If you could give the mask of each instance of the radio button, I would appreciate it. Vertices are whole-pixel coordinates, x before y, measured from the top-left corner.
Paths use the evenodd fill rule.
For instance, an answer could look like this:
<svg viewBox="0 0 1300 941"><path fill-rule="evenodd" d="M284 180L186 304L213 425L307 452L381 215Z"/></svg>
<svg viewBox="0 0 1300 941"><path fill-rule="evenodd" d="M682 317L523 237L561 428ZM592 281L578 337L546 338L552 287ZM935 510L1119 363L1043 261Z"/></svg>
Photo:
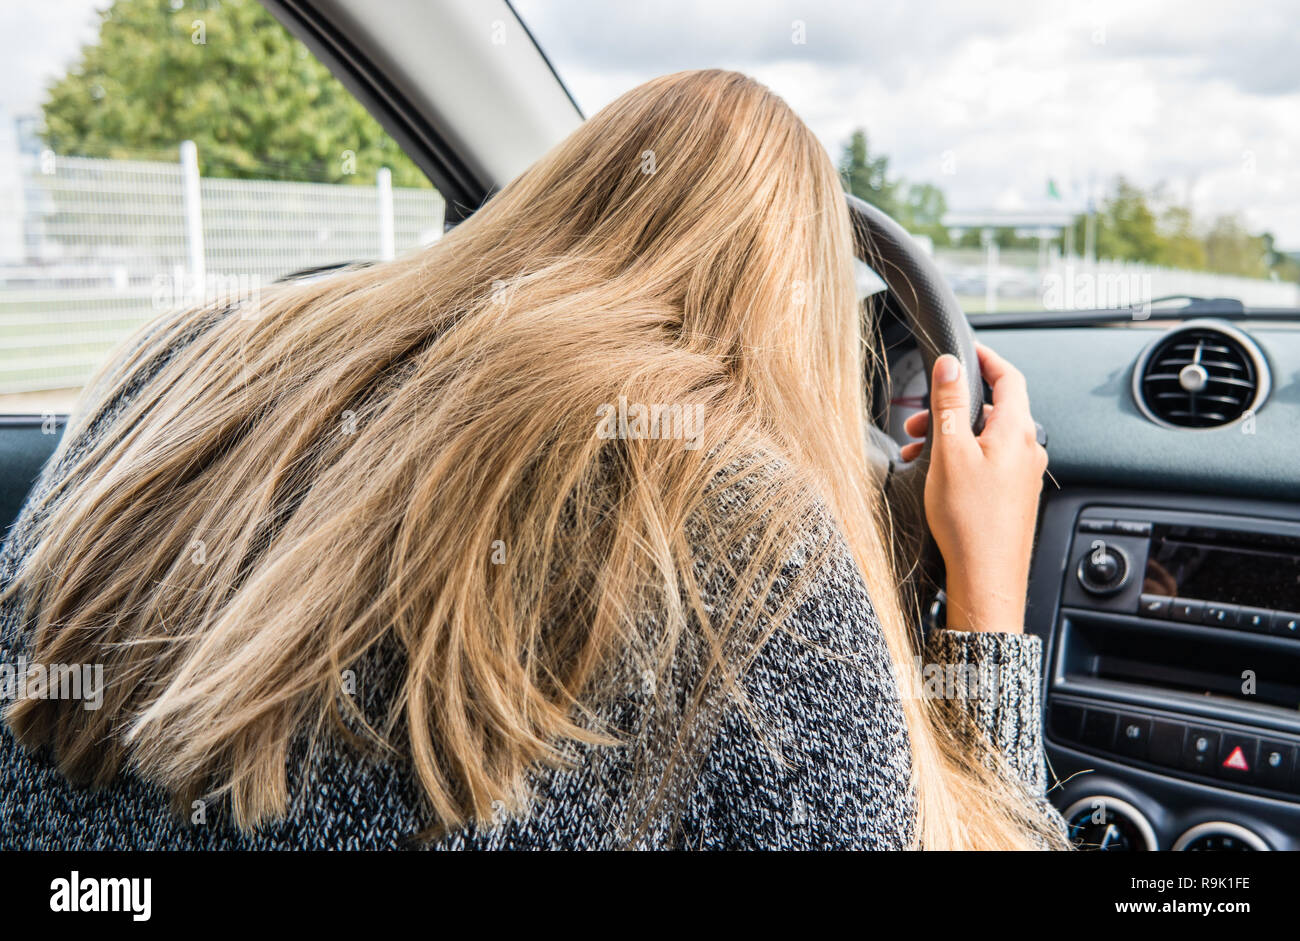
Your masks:
<svg viewBox="0 0 1300 941"><path fill-rule="evenodd" d="M1171 604L1170 616L1173 620L1198 624L1202 623L1205 606L1204 602L1200 601L1181 598L1175 598Z"/></svg>
<svg viewBox="0 0 1300 941"><path fill-rule="evenodd" d="M1115 742L1116 751L1127 756L1145 760L1148 756L1153 721L1149 718L1129 715L1121 715L1119 721Z"/></svg>
<svg viewBox="0 0 1300 941"><path fill-rule="evenodd" d="M1144 593L1140 596L1139 609L1139 614L1146 617L1165 619L1169 617L1172 598L1165 596Z"/></svg>
<svg viewBox="0 0 1300 941"><path fill-rule="evenodd" d="M1263 609L1244 606L1238 609L1237 627L1247 631L1261 633L1269 633L1273 612Z"/></svg>
<svg viewBox="0 0 1300 941"><path fill-rule="evenodd" d="M1082 707L1066 703L1052 702L1049 711L1049 727L1056 738L1070 742L1076 742L1080 739L1084 718L1084 711Z"/></svg>
<svg viewBox="0 0 1300 941"><path fill-rule="evenodd" d="M1094 709L1086 710L1081 740L1083 744L1091 747L1108 750L1112 748L1114 741L1117 717L1115 713Z"/></svg>
<svg viewBox="0 0 1300 941"><path fill-rule="evenodd" d="M1109 534L1115 532L1115 524L1113 520L1095 519L1081 519L1078 523L1078 531L1085 533L1098 533Z"/></svg>
<svg viewBox="0 0 1300 941"><path fill-rule="evenodd" d="M1175 768L1180 764L1187 730L1183 725L1165 721L1155 721L1150 736L1149 759L1152 763L1166 767Z"/></svg>
<svg viewBox="0 0 1300 941"><path fill-rule="evenodd" d="M1082 587L1090 593L1100 595L1110 595L1120 591L1128 580L1129 568L1127 556L1123 550L1116 546L1107 544L1101 540L1096 540L1080 560L1077 569L1077 577Z"/></svg>
<svg viewBox="0 0 1300 941"><path fill-rule="evenodd" d="M1300 637L1300 614L1285 612L1274 612L1271 624L1271 633L1283 636Z"/></svg>
<svg viewBox="0 0 1300 941"><path fill-rule="evenodd" d="M1220 733L1214 730L1191 728L1184 743L1183 765L1189 770L1206 774L1213 774L1217 765L1220 740Z"/></svg>
<svg viewBox="0 0 1300 941"><path fill-rule="evenodd" d="M1115 531L1121 534L1139 536L1147 536L1151 534L1152 527L1150 522L1127 521L1121 520L1115 523Z"/></svg>
<svg viewBox="0 0 1300 941"><path fill-rule="evenodd" d="M1296 747L1293 745L1265 740L1261 744L1258 771L1259 784L1273 789L1286 790L1289 784L1296 757Z"/></svg>
<svg viewBox="0 0 1300 941"><path fill-rule="evenodd" d="M1238 622L1238 608L1234 605L1207 603L1204 608L1203 615L1203 623L1213 626L1224 627L1236 627Z"/></svg>

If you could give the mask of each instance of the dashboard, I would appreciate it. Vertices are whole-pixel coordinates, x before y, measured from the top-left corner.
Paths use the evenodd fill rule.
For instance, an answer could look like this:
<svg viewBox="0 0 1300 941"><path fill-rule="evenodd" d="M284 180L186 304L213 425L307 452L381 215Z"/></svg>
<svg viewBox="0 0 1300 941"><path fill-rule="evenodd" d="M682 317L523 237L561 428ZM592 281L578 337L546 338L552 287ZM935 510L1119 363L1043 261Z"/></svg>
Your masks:
<svg viewBox="0 0 1300 941"><path fill-rule="evenodd" d="M1116 850L1258 851L1300 849L1300 437L1300 333L1293 324L1196 321L1073 327L979 329L976 336L1017 365L1026 376L1035 418L1048 431L1051 480L1046 482L1030 582L1026 629L1044 638L1044 730L1051 796L1081 848ZM890 430L897 437L907 413L925 405L923 377L906 351L892 359Z"/></svg>

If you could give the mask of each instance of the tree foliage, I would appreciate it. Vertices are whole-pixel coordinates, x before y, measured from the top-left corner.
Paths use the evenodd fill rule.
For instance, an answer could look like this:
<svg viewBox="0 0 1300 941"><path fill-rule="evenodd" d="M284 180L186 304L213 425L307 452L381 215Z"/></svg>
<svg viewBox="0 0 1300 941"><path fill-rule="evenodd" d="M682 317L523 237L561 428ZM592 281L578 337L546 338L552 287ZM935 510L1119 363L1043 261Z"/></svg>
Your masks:
<svg viewBox="0 0 1300 941"><path fill-rule="evenodd" d="M196 142L202 174L213 176L372 183L379 167L390 167L396 186L429 186L427 179L381 127L300 41L292 37L256 0L116 0L102 13L98 39L83 48L71 69L49 87L43 106L45 142L55 153L106 158L174 158L178 144L187 138Z"/></svg>
<svg viewBox="0 0 1300 941"><path fill-rule="evenodd" d="M1095 219L1095 240L1097 257L1160 264L1163 256L1160 234L1155 213L1148 204L1146 195L1138 188L1120 177ZM1078 233L1076 244L1082 246L1085 217L1081 216L1076 222Z"/></svg>
<svg viewBox="0 0 1300 941"><path fill-rule="evenodd" d="M1121 177L1115 179L1092 219L1097 257L1192 270L1203 270L1250 277L1276 277L1300 282L1300 260L1276 250L1270 234L1252 235L1238 216L1220 216L1207 226L1200 224L1189 207L1165 198L1162 186L1147 191ZM971 229L956 234L956 241L943 223L948 204L943 190L933 183L912 183L890 176L888 156L871 150L866 132L858 128L843 145L838 168L846 190L885 211L914 233L928 235L936 245L982 246L984 233ZM990 234L1000 248L1030 248L1038 245L1035 236L1001 226ZM1084 249L1088 221L1087 213L1079 213L1074 220L1071 234L1076 252Z"/></svg>
<svg viewBox="0 0 1300 941"><path fill-rule="evenodd" d="M1252 235L1240 218L1234 215L1222 215L1206 226L1199 225L1189 207L1164 200L1161 187L1146 192L1121 177L1116 179L1094 217L1097 257L1143 262L1167 267L1261 278L1274 274L1289 279L1295 279L1294 267L1285 264L1287 259L1273 251L1271 235ZM1082 247L1087 221L1086 215L1080 214L1074 222L1076 246Z"/></svg>
<svg viewBox="0 0 1300 941"><path fill-rule="evenodd" d="M941 223L947 209L946 197L940 188L930 183L910 184L902 179L891 179L889 173L889 157L872 153L865 130L859 129L853 132L843 148L838 168L846 190L889 214L914 233L927 235L937 244L948 245L948 233Z"/></svg>
<svg viewBox="0 0 1300 941"><path fill-rule="evenodd" d="M853 132L844 146L839 166L839 171L848 192L892 215L897 212L897 198L898 183L889 179L889 157L882 155L873 155L870 151L868 139L864 130L858 129Z"/></svg>

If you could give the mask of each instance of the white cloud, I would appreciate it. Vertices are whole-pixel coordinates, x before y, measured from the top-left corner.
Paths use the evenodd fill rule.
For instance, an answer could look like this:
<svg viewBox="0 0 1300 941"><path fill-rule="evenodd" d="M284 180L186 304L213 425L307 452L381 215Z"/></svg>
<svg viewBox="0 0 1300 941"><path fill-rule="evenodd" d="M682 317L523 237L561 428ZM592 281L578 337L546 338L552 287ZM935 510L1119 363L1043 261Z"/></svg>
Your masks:
<svg viewBox="0 0 1300 941"><path fill-rule="evenodd" d="M993 4L954 0L776 0L759 4L737 0L628 0L515 0L516 7L588 114L649 77L678 69L711 66L742 69L773 87L804 117L834 155L852 128L863 125L906 178L941 184L955 209L1012 208L1043 203L1048 177L1081 202L1089 181L1099 187L1119 172L1148 187L1163 182L1172 194L1190 196L1200 216L1241 211L1253 228L1273 230L1283 246L1300 249L1300 62L1293 48L1300 17L1293 0L1247 0L1228 7L1206 0L1002 0ZM109 0L43 0L39 3L0 5L0 103L12 115L37 109L45 87L95 34L96 14ZM806 44L792 43L794 22L802 23Z"/></svg>
<svg viewBox="0 0 1300 941"><path fill-rule="evenodd" d="M1199 216L1240 211L1254 228L1272 230L1284 247L1300 248L1300 59L1292 49L1299 15L1289 0L1252 0L1227 7L1209 0L1047 0L975 4L955 0L867 3L831 0L755 4L730 1L705 5L686 0L610 4L593 0L515 0L517 8L587 114L653 75L684 68L713 66L743 69L776 90L801 114L834 155L852 127L863 126L904 177L941 184L955 209L1011 208L1045 203L1049 177L1081 205L1089 186L1100 189L1116 174L1190 198ZM799 19L806 29L807 45L791 43L791 24ZM944 158L957 172L943 175Z"/></svg>
<svg viewBox="0 0 1300 941"><path fill-rule="evenodd" d="M110 0L42 0L36 3L14 3L0 6L0 102L11 115L29 114L38 111L46 86L62 74L84 44L94 41L98 33L99 20L96 11L108 6Z"/></svg>

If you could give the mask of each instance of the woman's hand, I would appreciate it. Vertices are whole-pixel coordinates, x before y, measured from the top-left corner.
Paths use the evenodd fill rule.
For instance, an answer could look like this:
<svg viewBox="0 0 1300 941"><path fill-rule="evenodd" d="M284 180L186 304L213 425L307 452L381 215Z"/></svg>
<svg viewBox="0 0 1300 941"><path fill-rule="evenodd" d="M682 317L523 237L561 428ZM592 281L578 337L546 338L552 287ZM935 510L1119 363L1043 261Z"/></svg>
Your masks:
<svg viewBox="0 0 1300 941"><path fill-rule="evenodd" d="M1047 465L1047 453L1037 442L1023 375L989 348L976 344L982 373L992 388L992 406L985 405L986 426L977 438L968 423L968 391L958 359L948 354L936 360L931 383L931 409L939 424L939 434L933 437L925 493L925 509L930 528L946 563L947 627L960 630L1022 632L1029 565L1043 474ZM909 418L904 429L915 438L930 432L930 412L921 412ZM903 447L902 457L909 461L922 451L921 441Z"/></svg>

